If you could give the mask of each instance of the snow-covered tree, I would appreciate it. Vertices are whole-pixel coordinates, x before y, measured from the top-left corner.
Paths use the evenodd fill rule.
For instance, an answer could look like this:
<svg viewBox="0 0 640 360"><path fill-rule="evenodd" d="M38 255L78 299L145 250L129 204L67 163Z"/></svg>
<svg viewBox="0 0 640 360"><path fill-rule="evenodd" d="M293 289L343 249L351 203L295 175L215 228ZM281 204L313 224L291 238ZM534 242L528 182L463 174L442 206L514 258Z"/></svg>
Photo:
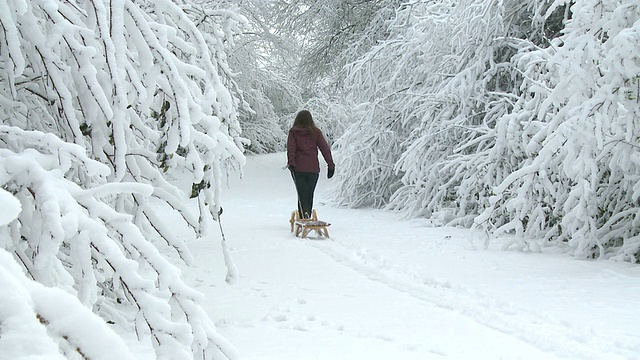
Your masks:
<svg viewBox="0 0 640 360"><path fill-rule="evenodd" d="M390 36L347 67L347 91L354 103L361 104L355 114L358 120L338 143L340 150L339 161L349 161L348 169L359 168L355 173L337 174L340 184L335 197L350 205L387 204L393 196L393 207L406 210L412 214L429 214L434 210L435 204L452 200L455 187L450 182L450 175L442 175L439 167L457 153L472 153L475 147L460 148L486 131L486 123L506 112L511 106L511 92L517 85L517 74L509 64L510 56L516 52L519 40L533 30L521 21L534 11L527 3L494 1L452 0L435 2L419 1L408 2L397 8L395 16L388 24ZM383 139L373 140L368 135L361 136L362 132ZM386 146L376 146L372 143L382 143Z"/></svg>
<svg viewBox="0 0 640 360"><path fill-rule="evenodd" d="M549 11L570 5L566 12L566 24L560 36L545 48L528 48L516 58L524 77L523 90L512 113L499 120L495 134L496 149L488 153L494 159L515 150L523 157L516 168L510 169L495 187L484 212L474 223L497 233L513 234L528 241L515 243L522 248L533 248L550 243L565 244L576 256L610 258L634 262L640 261L640 115L639 89L640 80L640 5L637 1L620 0L616 1L555 1Z"/></svg>
<svg viewBox="0 0 640 360"><path fill-rule="evenodd" d="M565 244L577 257L599 256L637 262L639 251L637 219L638 181L636 154L638 150L638 4L631 1L572 1L538 2L453 0L436 2L418 1L404 3L389 24L390 37L348 65L347 90L356 106L357 121L338 142L338 166L354 170L338 175L337 199L348 205L386 205L414 216L446 211L454 223L479 226L494 235L507 234L526 240L517 244L520 248L535 249L544 244Z"/></svg>
<svg viewBox="0 0 640 360"><path fill-rule="evenodd" d="M274 1L275 10L274 15L278 33L299 43L300 61L299 69L302 81L307 81L306 87L313 88L318 81L322 87L328 85L335 81L335 77L340 77L340 71L343 66L367 51L380 39L384 39L387 32L385 22L393 15L394 9L402 2L395 0L378 0L372 1L350 0L330 0L322 1L295 0L291 1Z"/></svg>
<svg viewBox="0 0 640 360"><path fill-rule="evenodd" d="M395 168L403 174L403 187L391 198L391 207L423 215L449 208L456 220L467 224L482 205L478 200L487 196L496 180L503 176L504 169L496 170L495 163L512 162L512 154L506 154L504 159L482 157L482 150L495 146L490 137L484 136L492 131L497 119L510 112L520 90L521 77L511 59L521 47L532 45L532 38L541 38L540 32L525 20L534 17L540 9L519 1L477 1L469 0L429 6L423 11L429 15L414 28L411 40L433 33L433 41L423 45L413 63L403 64L402 69L418 68L420 75L405 87L412 93L404 96L401 102L409 113L405 118L416 119L408 124L410 132L405 141L406 146Z"/></svg>
<svg viewBox="0 0 640 360"><path fill-rule="evenodd" d="M230 65L237 71L234 80L238 86L243 103L239 110L239 119L243 132L243 136L250 141L247 150L254 153L263 153L281 151L284 147L290 118L301 106L300 88L295 80L295 69L298 63L298 44L276 33L278 25L275 21L274 12L278 10L272 2L257 0L245 0L240 2L233 1L238 10L247 20L247 24L242 34L237 37L228 52Z"/></svg>
<svg viewBox="0 0 640 360"><path fill-rule="evenodd" d="M57 287L47 287L40 283L28 278L14 257L4 249L0 248L0 288L2 292L0 299L0 322L2 326L2 336L0 340L0 353L5 359L32 358L63 359L80 357L96 359L108 356L120 359L135 359L124 342L104 321L81 303L78 298ZM7 225L17 218L21 211L21 202L7 191L0 189L0 202L3 208L0 218L0 236L5 237L8 230Z"/></svg>
<svg viewBox="0 0 640 360"><path fill-rule="evenodd" d="M303 108L310 109L321 128L331 139L340 136L345 126L351 123L351 113L345 110L350 106L344 99L340 83L343 77L342 66L368 50L379 39L385 38L386 30L385 21L390 18L399 0L363 1L344 0L318 1L297 0L293 1L256 1L246 0L239 3L241 10L250 20L253 30L249 35L250 43L237 48L239 54L252 49L248 54L259 54L259 69L248 73L253 83L244 89L252 89L250 94L245 90L245 97L259 116L242 122L245 136L253 138L250 134L260 129L262 134L273 135L274 121L267 122L259 117L260 109L272 103L274 112L282 129L288 130L297 111ZM254 61L242 60L243 72L247 72L245 65ZM243 54L243 59L249 58ZM267 125L270 130L264 129Z"/></svg>
<svg viewBox="0 0 640 360"><path fill-rule="evenodd" d="M0 120L0 186L19 199L23 209L16 220L0 228L0 247L11 253L29 278L45 286L64 290L108 323L154 347L158 358L185 358L193 356L218 359L233 357L233 350L216 332L211 320L200 306L201 295L182 282L178 268L166 257L173 256L189 263L193 257L176 229L195 236L210 236L207 225L219 216L221 183L229 166L239 166L244 162L237 114L238 101L230 91L223 46L212 40L224 35L228 41L240 20L233 16L219 17L218 32L206 36L189 17L189 11L201 11L196 4L168 1L69 1L19 0L7 2L0 8ZM48 316L36 306L34 310L62 353L87 352L55 324L59 314ZM36 303L48 292L38 291L30 294ZM233 264L229 262L229 282L235 276ZM160 214L170 214L171 227ZM73 300L64 300L65 306L76 306Z"/></svg>

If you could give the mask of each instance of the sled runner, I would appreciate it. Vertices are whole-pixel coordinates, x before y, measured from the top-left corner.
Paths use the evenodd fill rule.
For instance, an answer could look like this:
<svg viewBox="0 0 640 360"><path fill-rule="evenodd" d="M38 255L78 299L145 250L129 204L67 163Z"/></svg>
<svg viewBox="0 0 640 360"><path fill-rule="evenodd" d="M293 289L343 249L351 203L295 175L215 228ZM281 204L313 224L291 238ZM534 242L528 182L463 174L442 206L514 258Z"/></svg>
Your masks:
<svg viewBox="0 0 640 360"><path fill-rule="evenodd" d="M297 210L292 212L290 220L291 228L291 232L295 231L295 235L297 238L300 234L303 239L307 236L310 231L314 230L319 236L329 238L329 234L327 228L331 224L324 221L318 220L315 208L312 212L312 217L309 219L301 219L299 215Z"/></svg>

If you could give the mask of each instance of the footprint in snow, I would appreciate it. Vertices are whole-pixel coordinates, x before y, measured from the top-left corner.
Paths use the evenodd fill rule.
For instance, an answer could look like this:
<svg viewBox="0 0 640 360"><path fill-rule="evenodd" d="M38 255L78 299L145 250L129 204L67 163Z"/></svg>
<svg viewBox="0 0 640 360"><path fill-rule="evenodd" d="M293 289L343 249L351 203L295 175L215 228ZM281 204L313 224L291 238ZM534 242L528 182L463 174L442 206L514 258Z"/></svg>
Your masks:
<svg viewBox="0 0 640 360"><path fill-rule="evenodd" d="M283 314L280 314L273 317L273 320L277 322L284 322L288 320L288 318L287 316Z"/></svg>

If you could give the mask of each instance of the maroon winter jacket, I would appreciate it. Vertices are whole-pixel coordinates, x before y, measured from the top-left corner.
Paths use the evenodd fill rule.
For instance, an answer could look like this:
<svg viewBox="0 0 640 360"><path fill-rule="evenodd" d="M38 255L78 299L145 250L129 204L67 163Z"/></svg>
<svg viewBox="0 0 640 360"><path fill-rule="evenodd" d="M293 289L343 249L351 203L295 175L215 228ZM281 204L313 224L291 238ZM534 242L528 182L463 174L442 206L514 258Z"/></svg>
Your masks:
<svg viewBox="0 0 640 360"><path fill-rule="evenodd" d="M320 173L318 157L318 150L319 148L328 166L332 170L335 166L329 146L322 134L321 130L317 130L313 137L310 132L312 130L299 126L293 126L289 131L287 143L287 149L288 165L295 167L295 172L305 172Z"/></svg>

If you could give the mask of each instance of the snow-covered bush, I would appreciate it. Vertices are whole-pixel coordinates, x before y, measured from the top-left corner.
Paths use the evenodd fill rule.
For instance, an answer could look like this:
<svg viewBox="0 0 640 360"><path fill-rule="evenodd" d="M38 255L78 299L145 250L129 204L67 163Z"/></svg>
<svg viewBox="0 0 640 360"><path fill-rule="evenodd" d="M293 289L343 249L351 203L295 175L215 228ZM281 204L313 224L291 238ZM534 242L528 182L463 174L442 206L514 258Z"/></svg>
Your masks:
<svg viewBox="0 0 640 360"><path fill-rule="evenodd" d="M344 134L334 143L336 168L335 183L328 195L332 202L338 205L353 207L379 207L387 204L389 198L401 185L399 176L395 173L394 168L402 141L398 137L400 120L390 116L387 110L376 104L362 104L352 111L352 124L346 129Z"/></svg>
<svg viewBox="0 0 640 360"><path fill-rule="evenodd" d="M287 135L282 120L298 109L301 102L299 86L295 79L299 45L288 37L284 37L275 32L279 25L275 22L276 14L279 8L274 2L255 0L241 2L226 0L225 1L207 2L207 6L223 9L228 8L243 16L242 32L229 41L223 43L229 66L233 69L233 76L228 76L233 93L239 97L238 120L242 129L242 135L247 140L245 147L249 153L266 153L284 150ZM206 25L207 16L197 16L194 20L205 33L211 32Z"/></svg>
<svg viewBox="0 0 640 360"><path fill-rule="evenodd" d="M475 222L500 234L517 234L516 238L526 237L530 242L516 244L521 247L545 245L549 242L564 243L579 257L600 257L635 262L640 261L640 105L638 98L640 70L640 3L630 0L613 1L576 1L571 4L569 16L562 34L546 48L530 48L518 55L519 66L524 75L523 91L512 114L499 121L510 131L496 134L496 146L516 148L525 156L517 168L510 172L495 189L486 210ZM556 1L550 10L565 5L565 1Z"/></svg>
<svg viewBox="0 0 640 360"><path fill-rule="evenodd" d="M437 2L414 1L403 4L389 23L389 37L347 67L346 89L354 103L361 104L354 113L359 120L338 142L337 162L345 161L349 173L336 176L340 183L334 197L349 205L386 205L414 216L447 210L457 224L480 226L494 235L515 235L520 248L535 249L547 244L565 245L578 257L606 257L635 262L640 256L638 202L639 101L639 3L630 0L604 1L562 1L542 2L453 0ZM385 137L383 143L369 136Z"/></svg>
<svg viewBox="0 0 640 360"><path fill-rule="evenodd" d="M0 341L0 352L3 358L9 359L28 358L58 359L81 358L100 359L104 358L135 359L134 355L128 349L124 341L100 318L80 303L76 297L58 288L47 287L26 277L13 257L3 249L0 249L0 286L4 294L0 297L1 319L3 335Z"/></svg>
<svg viewBox="0 0 640 360"><path fill-rule="evenodd" d="M0 339L0 354L6 359L31 358L64 359L80 357L95 359L110 357L121 359L135 359L124 342L103 320L86 307L74 296L58 288L45 286L25 276L24 271L9 252L0 247L0 288L2 292L0 299L0 322L2 326L2 335ZM7 225L17 218L22 209L21 202L7 191L0 189L0 202L3 207L0 217L0 242L6 242L10 237Z"/></svg>
<svg viewBox="0 0 640 360"><path fill-rule="evenodd" d="M220 43L210 39L232 32L238 19L226 16L217 35L204 36L184 10L172 1L37 1L17 0L0 9L0 24L4 32L0 46L0 186L18 197L23 207L18 219L0 229L0 246L13 256L31 279L48 287L64 290L79 301L63 300L69 306L84 305L110 324L152 346L159 358L197 357L223 359L234 355L230 347L216 332L212 322L200 306L201 295L180 281L180 271L166 256L170 252L189 264L192 258L183 239L174 232L181 228L196 236L207 235L207 224L217 218L221 185L228 166L241 166L243 159L237 112L238 100L227 90L230 83L222 69L227 67ZM62 349L75 344L54 330L53 342ZM47 292L36 291L28 295L38 304ZM171 227L159 213L171 215ZM183 3L184 9L192 10L198 5ZM188 206L189 197L194 197L194 208ZM173 181L179 172L181 182Z"/></svg>
<svg viewBox="0 0 640 360"><path fill-rule="evenodd" d="M345 137L338 141L339 149L338 162L343 157L360 164L349 167L358 171L339 178L341 184L334 198L362 198L357 203L391 204L392 208L401 209L412 215L424 215L444 208L457 207L459 217L475 206L475 193L464 193L468 200L455 194L461 180L474 180L453 167L443 169L454 158L473 153L479 144L473 144L474 140L488 131L489 124L512 107L514 97L511 93L518 85L518 75L509 63L518 46L518 37L528 28L521 23L532 10L526 3L493 1L453 0L438 2L413 1L405 3L397 9L395 17L388 22L390 36L347 67L347 92L363 112L358 123L348 129ZM369 136L360 136L361 131L372 132L385 137L383 146L371 147ZM377 180L371 181L363 176L371 166ZM380 199L374 202L365 200L373 197Z"/></svg>
<svg viewBox="0 0 640 360"><path fill-rule="evenodd" d="M469 224L474 215L481 211L482 199L491 194L492 185L502 180L511 163L521 161L518 153L505 153L493 158L485 156L485 149L494 149L493 132L497 119L510 112L519 92L521 78L511 61L517 50L532 43L526 38L537 34L530 24L523 23L523 19L534 16L536 9L518 1L481 1L467 0L406 9L408 19L416 18L416 24L411 27L407 48L417 48L412 52L414 62L401 65L405 72L415 68L418 74L407 87L412 90L399 101L412 106L406 106L413 121L408 124L411 132L405 141L406 147L395 168L403 175L403 185L391 200L392 208L404 210L411 214L429 214L440 211L450 211L458 223ZM432 33L431 39L421 45L419 38L427 38ZM510 129L501 129L508 133Z"/></svg>

